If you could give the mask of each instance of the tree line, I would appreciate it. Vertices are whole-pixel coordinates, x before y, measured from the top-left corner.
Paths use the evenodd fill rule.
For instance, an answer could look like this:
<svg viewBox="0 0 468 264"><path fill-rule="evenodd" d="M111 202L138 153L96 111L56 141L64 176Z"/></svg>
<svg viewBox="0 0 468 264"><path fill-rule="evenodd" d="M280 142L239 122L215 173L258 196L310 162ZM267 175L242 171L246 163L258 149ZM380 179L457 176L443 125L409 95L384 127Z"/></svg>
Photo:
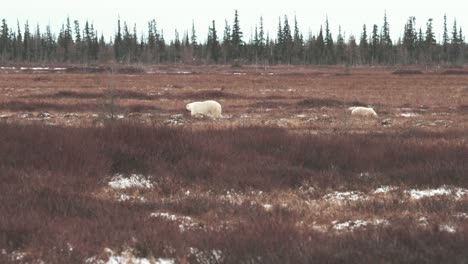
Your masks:
<svg viewBox="0 0 468 264"><path fill-rule="evenodd" d="M182 35L175 29L175 38L169 41L164 38L164 32L154 19L148 22L147 33L138 35L136 25L131 28L125 21L117 20L117 31L110 40L106 40L103 35L99 35L93 24L86 21L83 27L78 20L71 21L69 17L61 27L58 34L52 32L49 25L43 33L38 24L34 30L27 21L23 28L17 21L16 30L8 25L4 18L1 24L0 47L0 62L5 63L103 63L109 62L128 63L204 63L227 64L265 64L358 65L391 65L395 64L410 65L463 65L468 59L468 48L462 29L455 20L449 31L447 17L444 15L442 39L438 42L433 27L433 19L426 20L424 27L417 26L415 17L409 17L404 27L402 36L394 41L390 36L390 26L385 12L381 26L375 24L369 29L364 24L360 36L345 35L340 26L337 35L331 33L328 17L317 33L308 32L307 37L303 36L295 16L292 23L286 15L278 19L278 26L275 37L264 30L262 16L248 39L240 27L239 16L236 9L232 24L225 20L222 33L218 33L218 27L214 19L208 27L208 35L205 41L199 41L193 21L190 33L186 30Z"/></svg>

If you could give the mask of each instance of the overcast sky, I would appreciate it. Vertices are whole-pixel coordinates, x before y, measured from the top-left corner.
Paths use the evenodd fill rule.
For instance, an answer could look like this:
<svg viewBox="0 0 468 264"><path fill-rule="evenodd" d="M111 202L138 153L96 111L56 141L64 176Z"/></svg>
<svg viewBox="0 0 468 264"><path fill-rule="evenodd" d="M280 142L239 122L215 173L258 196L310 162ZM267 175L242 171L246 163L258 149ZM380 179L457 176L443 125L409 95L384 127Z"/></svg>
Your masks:
<svg viewBox="0 0 468 264"><path fill-rule="evenodd" d="M184 31L190 30L193 19L198 38L202 40L206 39L207 30L212 20L216 21L218 35L222 38L225 18L232 25L234 14L234 9L238 10L240 23L244 36L245 41L249 39L253 30L259 23L259 17L263 16L265 30L269 32L271 36L275 38L279 16L283 20L286 14L292 27L295 14L302 32L306 38L309 31L316 34L327 15L335 39L340 24L347 37L351 34L357 36L361 35L362 25L366 23L369 33L373 24L377 24L380 28L383 23L383 15L386 9L391 35L394 41L399 38L403 30L405 22L409 16L416 16L417 27L421 26L425 30L426 21L430 18L434 18L434 28L438 39L442 36L443 14L447 13L449 33L453 25L453 19L457 18L457 25L468 31L468 4L464 4L464 0L429 1L425 0L397 0L389 1L367 0L340 1L336 0L315 1L309 0L286 0L282 1L262 0L234 0L230 1L202 0L195 1L185 0L172 1L144 0L115 0L109 1L89 0L71 1L55 0L25 1L18 0L14 1L3 1L0 10L0 19L5 18L10 28L16 29L16 23L18 19L22 28L27 19L33 29L38 22L42 31L46 25L50 25L54 33L58 33L61 25L69 15L71 21L79 19L82 29L86 19L93 23L99 34L103 33L107 41L115 32L118 17L127 22L130 28L136 23L138 34L146 34L148 21L155 19L159 28L163 29L166 40L172 39L176 28L182 37Z"/></svg>

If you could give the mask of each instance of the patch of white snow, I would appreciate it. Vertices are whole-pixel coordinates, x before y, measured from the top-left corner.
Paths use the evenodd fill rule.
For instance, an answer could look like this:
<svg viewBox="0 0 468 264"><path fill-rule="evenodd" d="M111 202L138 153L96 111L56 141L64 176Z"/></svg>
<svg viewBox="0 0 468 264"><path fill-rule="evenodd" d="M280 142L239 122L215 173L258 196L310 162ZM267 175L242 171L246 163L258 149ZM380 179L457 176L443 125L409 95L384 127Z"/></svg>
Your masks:
<svg viewBox="0 0 468 264"><path fill-rule="evenodd" d="M132 174L128 177L124 177L124 175L122 174L115 174L114 176L108 184L111 188L117 189L138 188L143 188L148 189L153 187L153 184L141 174Z"/></svg>
<svg viewBox="0 0 468 264"><path fill-rule="evenodd" d="M339 192L335 191L337 192L330 193L323 196L323 199L328 200L339 202L346 201L352 201L367 200L368 196L363 193L358 191Z"/></svg>
<svg viewBox="0 0 468 264"><path fill-rule="evenodd" d="M150 217L160 218L168 220L177 222L179 225L179 229L182 233L183 232L189 229L193 229L200 226L199 225L199 224L190 217L186 216L182 216L163 212L156 212L150 214Z"/></svg>

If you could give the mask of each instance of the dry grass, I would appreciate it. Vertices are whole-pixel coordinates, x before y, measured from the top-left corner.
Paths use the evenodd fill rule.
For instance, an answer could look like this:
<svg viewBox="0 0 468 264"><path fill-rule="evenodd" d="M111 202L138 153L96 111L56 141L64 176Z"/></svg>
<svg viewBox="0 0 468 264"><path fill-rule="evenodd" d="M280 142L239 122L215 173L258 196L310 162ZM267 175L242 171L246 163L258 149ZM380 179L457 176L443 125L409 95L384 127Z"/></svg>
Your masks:
<svg viewBox="0 0 468 264"><path fill-rule="evenodd" d="M40 260L49 263L82 263L92 255L105 260L104 247L120 252L129 248L139 257L169 257L180 263L338 263L387 262L462 263L467 260L468 197L439 196L414 199L407 194L409 189L468 188L468 155L466 75L441 74L435 69L410 68L425 74L394 75L390 68L292 67L272 67L268 68L212 66L203 67L160 65L138 70L128 69L119 74L106 66L97 66L95 70L73 68L72 72L29 73L4 71L0 73L0 205L0 262L29 263ZM223 119L190 118L184 109L187 101L217 99L223 106ZM113 189L107 184L116 173L130 180L132 174L144 175L152 184L150 188ZM373 105L380 116L376 119L350 118L348 106ZM340 193L350 193L362 198L338 200L325 198ZM369 224L363 228L358 228L360 221L386 220L389 224ZM373 192L381 186L392 186L396 189L379 195ZM357 229L338 231L337 225L348 222ZM173 219L151 216L152 212L173 215ZM24 252L24 258L16 261L14 252ZM122 116L117 120L108 118L109 114ZM455 232L448 231L444 226L454 226Z"/></svg>
<svg viewBox="0 0 468 264"><path fill-rule="evenodd" d="M466 230L461 221L457 233L451 234L416 226L417 215L430 215L433 222L442 221L455 212L468 212L466 200L455 202L451 200L423 200L418 203L407 201L402 193L395 193L393 197L353 202L344 207L319 198L333 190L352 190L366 192L382 185L401 186L405 188L429 188L444 185L467 187L468 144L459 141L464 135L462 131L441 134L424 132L396 135L306 135L291 133L279 128L251 127L220 130L190 131L182 128L150 127L133 124L117 124L101 128L69 128L1 124L0 149L1 201L0 214L0 247L9 251L24 251L47 262L82 262L87 256L98 255L104 246L119 249L124 245L134 248L140 256L164 256L196 262L188 248L209 252L214 249L222 251L224 264L260 259L268 263L306 263L314 259L329 262L352 262L350 258L364 253L365 260L375 261L386 255L403 262L419 259L447 258L455 260L465 258ZM146 203L114 201L115 190L107 190L107 182L114 173L150 175L155 185L148 191L126 192L146 197ZM344 221L371 217L391 218L392 226L371 228L351 234L317 231L313 223L329 224L333 220ZM198 223L185 232L180 231L177 222L150 218L150 214L157 211L192 217ZM263 204L272 204L272 210L265 210ZM413 220L408 220L408 212L414 212ZM67 249L69 243L74 246L72 251ZM311 192L303 192L304 188L312 188ZM227 189L233 194L224 196Z"/></svg>

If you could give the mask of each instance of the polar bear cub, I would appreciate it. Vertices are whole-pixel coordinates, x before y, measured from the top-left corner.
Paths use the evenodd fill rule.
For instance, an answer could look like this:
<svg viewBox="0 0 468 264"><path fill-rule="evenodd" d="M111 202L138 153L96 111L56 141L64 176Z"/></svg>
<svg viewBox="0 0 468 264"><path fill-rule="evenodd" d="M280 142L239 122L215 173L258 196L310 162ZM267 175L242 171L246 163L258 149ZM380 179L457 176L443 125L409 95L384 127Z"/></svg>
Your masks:
<svg viewBox="0 0 468 264"><path fill-rule="evenodd" d="M209 101L197 102L193 102L186 105L186 109L190 111L192 116L201 115L209 116L214 118L218 118L221 117L222 110L221 106L218 102L211 100L207 100Z"/></svg>
<svg viewBox="0 0 468 264"><path fill-rule="evenodd" d="M377 113L375 112L373 108L369 107L353 107L351 113L351 115L356 116L373 117L377 117Z"/></svg>

